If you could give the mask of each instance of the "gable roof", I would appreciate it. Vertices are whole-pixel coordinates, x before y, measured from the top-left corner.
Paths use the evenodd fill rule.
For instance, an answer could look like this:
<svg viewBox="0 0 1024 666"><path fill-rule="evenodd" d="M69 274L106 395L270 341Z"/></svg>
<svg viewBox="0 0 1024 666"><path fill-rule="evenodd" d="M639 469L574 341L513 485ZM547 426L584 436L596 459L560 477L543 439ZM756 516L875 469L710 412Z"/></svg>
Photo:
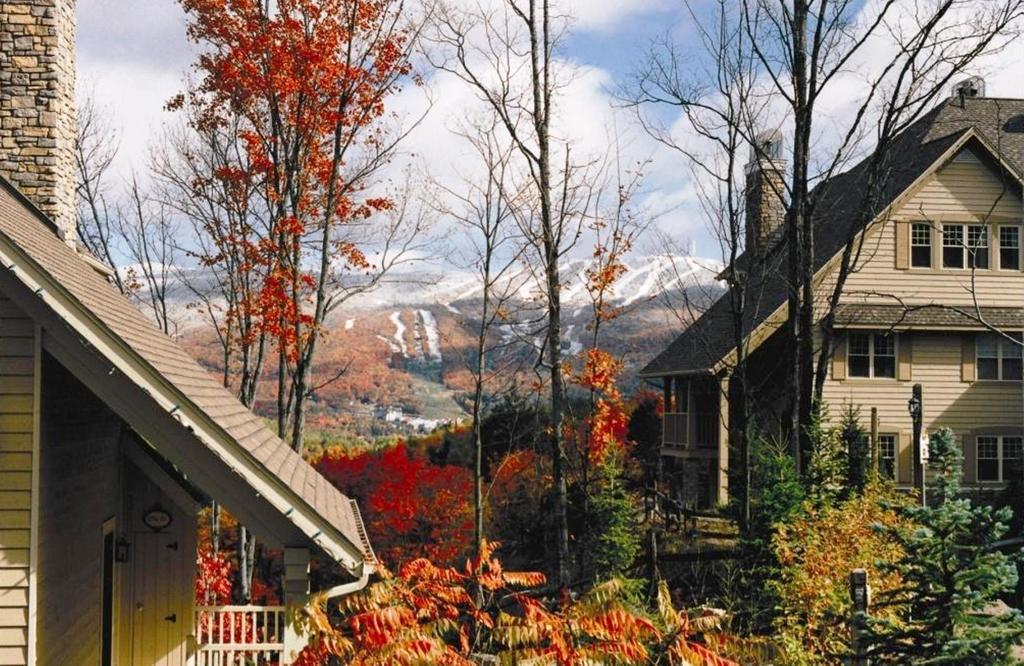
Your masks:
<svg viewBox="0 0 1024 666"><path fill-rule="evenodd" d="M975 137L986 152L997 152L1005 167L1018 175L1024 171L1024 99L967 98L946 100L927 113L896 137L881 159L885 175L881 193L868 219L875 219L923 176L940 166L940 161L954 147ZM708 310L640 371L641 376L706 373L711 371L734 350L732 295L727 291ZM814 223L816 273L835 258L866 218L859 214L860 197L869 176L869 160L864 160L853 168L816 186L818 199ZM748 336L787 302L788 290L785 275L785 256L780 238L765 258L756 258L746 251L736 260L736 269L749 271L743 318Z"/></svg>
<svg viewBox="0 0 1024 666"><path fill-rule="evenodd" d="M156 399L206 447L213 450L224 465L223 474L240 475L252 488L253 496L275 502L275 507L314 544L354 573L365 563L374 561L356 503L342 494L246 408L176 343L161 331L73 249L56 235L56 227L7 181L0 177L0 257L7 272L19 280L110 363L134 381L148 396ZM188 460L175 461L187 475L190 471Z"/></svg>

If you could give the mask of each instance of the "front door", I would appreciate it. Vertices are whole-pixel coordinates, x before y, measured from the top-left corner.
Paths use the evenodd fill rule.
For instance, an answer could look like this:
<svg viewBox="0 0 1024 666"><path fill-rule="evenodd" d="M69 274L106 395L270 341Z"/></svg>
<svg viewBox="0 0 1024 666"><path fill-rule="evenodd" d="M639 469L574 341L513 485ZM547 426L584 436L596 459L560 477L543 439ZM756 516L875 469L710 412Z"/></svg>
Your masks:
<svg viewBox="0 0 1024 666"><path fill-rule="evenodd" d="M182 583L189 574L186 567L187 558L182 555L185 545L175 532L137 532L134 536L134 546L131 611L132 615L132 666L184 666L186 662L186 643L191 621L189 599L183 599L183 590L190 589Z"/></svg>

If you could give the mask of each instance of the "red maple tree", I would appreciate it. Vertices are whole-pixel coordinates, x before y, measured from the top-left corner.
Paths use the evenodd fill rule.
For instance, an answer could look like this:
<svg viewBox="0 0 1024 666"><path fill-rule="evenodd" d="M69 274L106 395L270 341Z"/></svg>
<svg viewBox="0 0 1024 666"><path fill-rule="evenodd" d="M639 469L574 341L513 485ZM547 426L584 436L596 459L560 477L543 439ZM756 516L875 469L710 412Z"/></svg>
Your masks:
<svg viewBox="0 0 1024 666"><path fill-rule="evenodd" d="M473 535L472 492L472 476L468 469L452 465L435 465L424 459L410 455L405 444L401 443L387 449L350 454L338 449L327 450L315 463L316 468L341 491L358 501L365 520L370 540L379 558L390 566L398 566L422 557L441 563L450 563L465 555L469 550Z"/></svg>
<svg viewBox="0 0 1024 666"><path fill-rule="evenodd" d="M190 0L179 0L189 18L188 35L201 49L196 66L200 77L196 85L170 103L171 108L187 106L192 112L191 124L201 135L228 130L241 158L212 174L230 189L253 193L260 203L254 237L226 236L225 243L245 243L241 254L262 275L258 287L242 305L258 309L260 324L277 346L279 369L278 428L301 451L312 366L325 317L338 304L340 274L373 268L348 228L392 207L391 199L373 192L375 176L393 153L397 139L387 126L385 104L410 74L411 33L404 22L401 0ZM216 251L207 260L219 261Z"/></svg>

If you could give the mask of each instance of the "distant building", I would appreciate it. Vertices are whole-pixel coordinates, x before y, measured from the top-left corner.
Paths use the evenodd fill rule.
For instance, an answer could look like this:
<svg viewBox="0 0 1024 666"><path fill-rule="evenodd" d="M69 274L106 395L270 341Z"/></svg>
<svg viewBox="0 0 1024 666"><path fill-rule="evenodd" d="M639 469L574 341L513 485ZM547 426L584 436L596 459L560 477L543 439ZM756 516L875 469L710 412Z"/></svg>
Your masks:
<svg viewBox="0 0 1024 666"><path fill-rule="evenodd" d="M907 405L913 383L923 384L925 429L952 428L963 445L965 484L975 489L1002 488L1024 456L1021 347L1018 343L1024 323L1024 272L1021 187L1024 170L1024 100L985 98L973 87L959 90L899 135L885 154L886 180L872 220L863 225L859 209L867 171L862 164L820 185L816 221L816 283L823 304L847 238L860 238L861 256L848 281L834 318L835 346L823 395L836 419L845 404L861 407L864 418L877 407L880 425L878 443L883 468L903 487L912 484L912 424ZM686 500L705 505L727 500L728 438L728 383L735 353L730 297L727 293L640 372L643 377L663 381L665 406L662 452L675 482ZM749 271L745 308L748 367L754 390L754 425L777 424L786 400L785 324L787 317L784 239L780 231L785 216L782 153L772 144L747 166L747 250L729 270Z"/></svg>

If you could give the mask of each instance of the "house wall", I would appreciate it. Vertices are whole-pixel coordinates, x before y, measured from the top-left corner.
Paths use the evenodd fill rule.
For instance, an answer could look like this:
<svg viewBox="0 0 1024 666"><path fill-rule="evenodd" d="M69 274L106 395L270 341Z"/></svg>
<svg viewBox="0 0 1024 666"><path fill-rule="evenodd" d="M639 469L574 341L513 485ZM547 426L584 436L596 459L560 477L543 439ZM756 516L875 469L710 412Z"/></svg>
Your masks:
<svg viewBox="0 0 1024 666"><path fill-rule="evenodd" d="M898 344L912 346L911 378L907 380L850 378L839 381L831 378L826 382L824 396L834 419L840 416L845 406L860 407L862 423L867 427L870 410L874 406L878 411L880 434L898 434L901 454L898 463L898 479L904 483L911 483L912 422L907 407L913 383L922 383L924 401L923 423L926 430L933 432L942 426L952 428L963 445L965 457L965 483L974 482L974 434L982 432L993 433L1001 429L1021 429L1023 398L1021 382L983 381L962 381L962 355L963 333L912 332L899 335Z"/></svg>
<svg viewBox="0 0 1024 666"><path fill-rule="evenodd" d="M864 244L864 257L848 280L842 301L916 305L938 303L972 309L975 294L980 305L1024 307L1024 272L1017 270L999 270L997 265L994 239L990 233L991 268L974 272L941 268L941 234L933 234L932 268L897 268L897 226L912 221L1018 223L1022 221L1022 202L1017 192L1006 186L994 168L966 148L918 188L890 220L875 225ZM913 384L922 383L924 398L924 428L933 431L943 425L954 429L964 447L966 483L975 481L974 433L1022 431L1022 390L1020 382L968 381L961 370L965 358L973 359L973 334L964 332L914 331L899 334L897 344L911 346L911 374L903 379L836 379L831 372L823 395L836 419L845 404L859 405L866 425L871 406L879 409L880 432L899 434L898 478L906 484L912 481L912 426L907 406ZM905 235L899 241L910 243Z"/></svg>
<svg viewBox="0 0 1024 666"><path fill-rule="evenodd" d="M119 457L120 420L56 361L46 356L43 365L41 424L40 507L41 516L39 546L38 665L100 664L100 612L102 593L102 531L104 522L118 515L121 480Z"/></svg>
<svg viewBox="0 0 1024 666"><path fill-rule="evenodd" d="M31 526L33 517L32 508L33 471L38 466L34 450L36 421L34 417L35 361L35 335L33 322L5 299L0 296L0 665L18 665L27 663L29 657L30 567L33 557Z"/></svg>
<svg viewBox="0 0 1024 666"><path fill-rule="evenodd" d="M996 222L1022 222L1022 204L1019 195L1011 189L1005 189L1002 179L969 149L965 149L925 183L890 219L876 224L865 241L862 257L855 272L847 279L842 302L866 302L896 304L892 296L897 296L909 306L936 302L971 306L973 290L983 305L1024 307L1024 272L1018 270L980 269L973 276L970 270L941 269L941 236L933 233L933 268L897 268L897 225L908 221L931 222L937 225L943 222L975 222L986 219ZM990 236L990 248L995 246Z"/></svg>

